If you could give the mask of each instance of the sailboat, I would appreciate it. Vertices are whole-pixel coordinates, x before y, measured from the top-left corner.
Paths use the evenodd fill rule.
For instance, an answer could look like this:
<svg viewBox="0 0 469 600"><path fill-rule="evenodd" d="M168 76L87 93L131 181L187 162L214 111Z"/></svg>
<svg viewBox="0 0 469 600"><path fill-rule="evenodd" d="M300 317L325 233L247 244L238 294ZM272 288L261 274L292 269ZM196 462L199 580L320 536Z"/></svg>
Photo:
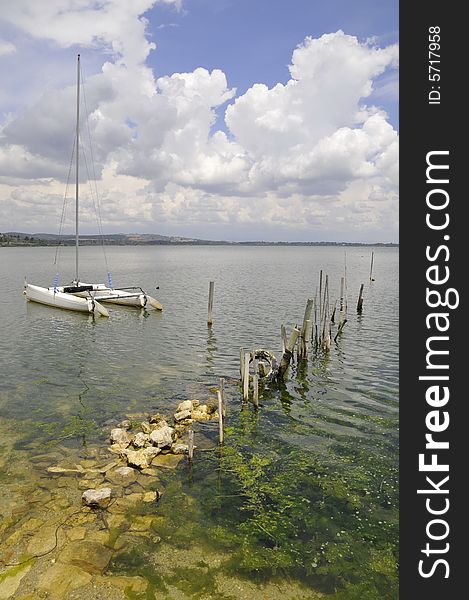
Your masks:
<svg viewBox="0 0 469 600"><path fill-rule="evenodd" d="M77 62L77 112L76 123L75 208L75 278L68 286L58 286L58 274L52 287L42 287L25 282L23 293L27 300L59 308L89 313L106 317L110 315L101 302L146 308L150 306L159 311L163 308L160 302L148 294L140 286L135 286L118 289L114 289L111 276L108 271L108 285L101 283L91 284L81 281L79 274L79 174L80 122L80 56L78 53Z"/></svg>

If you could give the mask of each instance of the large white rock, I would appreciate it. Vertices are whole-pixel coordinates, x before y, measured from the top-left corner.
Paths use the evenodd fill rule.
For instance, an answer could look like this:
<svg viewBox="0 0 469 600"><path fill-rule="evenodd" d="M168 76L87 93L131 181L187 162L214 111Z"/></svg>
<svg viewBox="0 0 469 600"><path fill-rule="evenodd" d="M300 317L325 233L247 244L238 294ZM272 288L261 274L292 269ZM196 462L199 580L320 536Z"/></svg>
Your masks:
<svg viewBox="0 0 469 600"><path fill-rule="evenodd" d="M178 405L177 412L180 412L188 410L191 411L193 407L193 404L191 400L187 400L182 402Z"/></svg>
<svg viewBox="0 0 469 600"><path fill-rule="evenodd" d="M96 489L89 489L82 493L82 504L92 507L105 508L109 505L111 498L112 492L111 488L107 488Z"/></svg>
<svg viewBox="0 0 469 600"><path fill-rule="evenodd" d="M192 411L190 410L183 410L185 411L180 411L175 413L174 416L175 421L180 421L191 418Z"/></svg>
<svg viewBox="0 0 469 600"><path fill-rule="evenodd" d="M144 433L149 434L152 430L151 426L150 426L149 422L145 421L141 423L141 428Z"/></svg>
<svg viewBox="0 0 469 600"><path fill-rule="evenodd" d="M172 446L172 436L174 429L166 425L166 426L156 429L149 435L150 439L153 444L159 448L164 448Z"/></svg>
<svg viewBox="0 0 469 600"><path fill-rule="evenodd" d="M142 469L148 468L150 464L151 460L149 460L149 457L145 450L133 450L127 449L125 452L127 459L128 464L135 467Z"/></svg>
<svg viewBox="0 0 469 600"><path fill-rule="evenodd" d="M161 451L161 449L153 446L149 446L143 450L144 454L148 457L148 462L150 463L156 455L157 456Z"/></svg>
<svg viewBox="0 0 469 600"><path fill-rule="evenodd" d="M149 443L149 435L145 433L141 432L137 433L132 441L132 445L137 448L141 448L145 447L146 444Z"/></svg>
<svg viewBox="0 0 469 600"><path fill-rule="evenodd" d="M129 444L131 440L130 436L125 429L121 428L115 428L111 430L111 434L110 438L112 443L122 445Z"/></svg>

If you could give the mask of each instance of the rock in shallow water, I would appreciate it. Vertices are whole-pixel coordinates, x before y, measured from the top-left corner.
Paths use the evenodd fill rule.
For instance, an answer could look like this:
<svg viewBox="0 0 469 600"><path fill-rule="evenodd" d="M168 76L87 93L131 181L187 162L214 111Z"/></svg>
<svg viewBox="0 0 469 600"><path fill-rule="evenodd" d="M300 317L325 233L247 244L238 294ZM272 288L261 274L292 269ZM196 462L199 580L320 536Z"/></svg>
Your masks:
<svg viewBox="0 0 469 600"><path fill-rule="evenodd" d="M144 433L148 434L151 433L152 429L150 425L147 421L145 421L140 424L140 425L143 432Z"/></svg>
<svg viewBox="0 0 469 600"><path fill-rule="evenodd" d="M174 416L175 421L181 421L187 419L189 419L191 416L191 410L183 410L185 411L180 411L175 413Z"/></svg>
<svg viewBox="0 0 469 600"><path fill-rule="evenodd" d="M130 467L124 467L126 466L110 470L106 474L106 479L113 483L120 485L127 486L134 482L137 478L137 474L136 470Z"/></svg>
<svg viewBox="0 0 469 600"><path fill-rule="evenodd" d="M84 492L82 496L82 503L87 506L101 508L105 508L109 505L111 498L112 492L111 488L106 487L97 490L89 489Z"/></svg>
<svg viewBox="0 0 469 600"><path fill-rule="evenodd" d="M159 448L164 448L171 447L172 443L172 436L174 429L166 425L160 428L153 431L150 435L150 439L153 444Z"/></svg>
<svg viewBox="0 0 469 600"><path fill-rule="evenodd" d="M71 543L67 545L59 556L59 561L63 563L69 563L78 567L87 573L94 574L102 573L109 562L112 554L111 550L98 542L85 540Z"/></svg>
<svg viewBox="0 0 469 600"><path fill-rule="evenodd" d="M152 424L159 424L157 423L164 421L165 423L165 419L164 415L160 414L161 413L157 413L155 414L150 416L149 419L149 423Z"/></svg>
<svg viewBox="0 0 469 600"><path fill-rule="evenodd" d="M122 445L129 444L131 439L129 435L125 429L121 428L113 428L111 432L110 438L112 443Z"/></svg>
<svg viewBox="0 0 469 600"><path fill-rule="evenodd" d="M143 449L134 451L129 449L125 450L125 454L129 465L136 467L140 469L145 469L149 467L154 457L160 452L160 448L151 447Z"/></svg>
<svg viewBox="0 0 469 600"><path fill-rule="evenodd" d="M51 598L64 598L66 594L72 590L82 587L88 584L92 578L90 574L73 565L66 564L55 563L50 568L40 575L38 582L39 589L44 590L49 594Z"/></svg>
<svg viewBox="0 0 469 600"><path fill-rule="evenodd" d="M177 412L191 411L193 407L193 404L191 400L187 400L180 403L177 408Z"/></svg>
<svg viewBox="0 0 469 600"><path fill-rule="evenodd" d="M142 432L138 432L140 433L137 433L132 441L132 445L137 448L142 448L149 443L150 439L148 434Z"/></svg>
<svg viewBox="0 0 469 600"><path fill-rule="evenodd" d="M175 454L184 454L188 453L188 444L177 443L172 445L171 451Z"/></svg>

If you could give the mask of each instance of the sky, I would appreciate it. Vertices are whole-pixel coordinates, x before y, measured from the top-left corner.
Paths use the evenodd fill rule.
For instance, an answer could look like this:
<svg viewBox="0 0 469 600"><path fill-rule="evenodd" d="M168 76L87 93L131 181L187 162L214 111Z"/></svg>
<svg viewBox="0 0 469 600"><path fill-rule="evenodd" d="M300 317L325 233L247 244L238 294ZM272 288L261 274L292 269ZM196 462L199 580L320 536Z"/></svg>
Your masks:
<svg viewBox="0 0 469 600"><path fill-rule="evenodd" d="M84 87L81 127L84 157L80 181L80 229L85 234L99 231L91 189L97 189L104 233L135 232L224 240L398 242L398 0L203 0L30 0L0 1L0 231L58 233L65 194L66 198L65 231L73 232L73 186L67 185L75 129L76 55L80 52Z"/></svg>

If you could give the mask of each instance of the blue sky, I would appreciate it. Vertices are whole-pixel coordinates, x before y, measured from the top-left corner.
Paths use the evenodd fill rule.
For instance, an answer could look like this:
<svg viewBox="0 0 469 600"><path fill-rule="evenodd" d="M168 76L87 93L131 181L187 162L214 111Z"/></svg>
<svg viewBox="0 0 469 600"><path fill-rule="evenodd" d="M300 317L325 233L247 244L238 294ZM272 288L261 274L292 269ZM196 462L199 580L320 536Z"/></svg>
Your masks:
<svg viewBox="0 0 469 600"><path fill-rule="evenodd" d="M340 29L363 40L375 36L379 45L387 45L398 41L398 2L387 0L364 0L352 2L345 0L184 0L184 10L179 12L167 5L157 5L146 13L158 50L150 54L149 61L158 76L184 71L191 71L200 66L210 69L219 68L227 74L229 85L237 88L238 93L243 93L254 83L262 82L270 87L279 82L286 83L289 78L288 67L293 49L307 36L317 36ZM398 98L384 96L380 103L388 113L393 126L398 127ZM378 86L386 78L382 77L376 81Z"/></svg>
<svg viewBox="0 0 469 600"><path fill-rule="evenodd" d="M55 232L59 222L70 149L73 140L76 55L80 51L89 104L86 127L92 132L105 232L149 232L209 239L398 242L398 1L280 0L79 0L17 0L1 7L0 23L0 231ZM90 233L96 230L93 208L82 187L81 231ZM65 230L73 230L73 223L68 219Z"/></svg>

